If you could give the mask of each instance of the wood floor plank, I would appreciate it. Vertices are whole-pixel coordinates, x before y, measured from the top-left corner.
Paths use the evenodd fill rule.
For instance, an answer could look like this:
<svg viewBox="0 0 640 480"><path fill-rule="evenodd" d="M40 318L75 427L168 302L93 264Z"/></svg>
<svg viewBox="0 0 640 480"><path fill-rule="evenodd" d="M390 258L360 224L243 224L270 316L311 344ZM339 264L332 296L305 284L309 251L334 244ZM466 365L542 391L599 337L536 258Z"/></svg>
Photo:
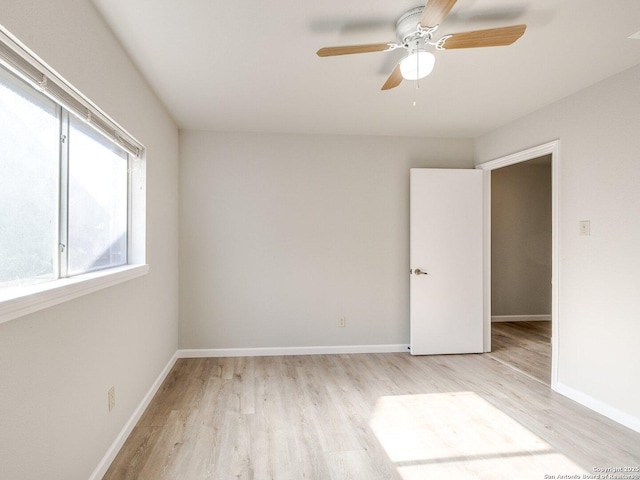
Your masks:
<svg viewBox="0 0 640 480"><path fill-rule="evenodd" d="M491 356L498 360L519 370L548 385L551 383L551 321L528 321L526 322L498 322L492 323L492 349Z"/></svg>
<svg viewBox="0 0 640 480"><path fill-rule="evenodd" d="M140 478L141 472L149 459L150 452L157 449L157 438L163 427L158 427L136 426L131 433L125 444L121 449L118 455L120 461L113 464L110 468L110 475L114 478L125 480L131 480Z"/></svg>
<svg viewBox="0 0 640 480"><path fill-rule="evenodd" d="M539 479L551 475L591 472L594 466L634 466L640 464L640 435L553 392L548 387L486 355L461 355L416 357L401 353L393 354L327 355L280 357L185 359L178 361L107 472L104 479L173 479L322 480L351 479L382 480L482 478ZM513 327L506 333L516 335Z"/></svg>

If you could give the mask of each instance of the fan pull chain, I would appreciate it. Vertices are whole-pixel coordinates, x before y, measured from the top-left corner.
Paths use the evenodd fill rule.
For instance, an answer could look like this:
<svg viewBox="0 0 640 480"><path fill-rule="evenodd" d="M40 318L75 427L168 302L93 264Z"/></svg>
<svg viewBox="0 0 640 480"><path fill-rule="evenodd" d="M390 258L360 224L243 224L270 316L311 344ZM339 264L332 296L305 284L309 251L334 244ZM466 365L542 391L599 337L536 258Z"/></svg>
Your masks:
<svg viewBox="0 0 640 480"><path fill-rule="evenodd" d="M416 88L414 91L414 96L413 106L414 108L417 104L417 91L420 87L419 80L421 79L417 78L416 79ZM417 67L416 72L420 72L419 66L419 62L420 54L416 55L416 59ZM416 51L417 51L419 44L417 40L416 43Z"/></svg>
<svg viewBox="0 0 640 480"><path fill-rule="evenodd" d="M419 42L420 41L416 40L416 53L417 51L416 59L417 67L416 72L419 73L420 71L419 65L420 59ZM416 84L416 89L420 88L419 80L419 76L417 73Z"/></svg>

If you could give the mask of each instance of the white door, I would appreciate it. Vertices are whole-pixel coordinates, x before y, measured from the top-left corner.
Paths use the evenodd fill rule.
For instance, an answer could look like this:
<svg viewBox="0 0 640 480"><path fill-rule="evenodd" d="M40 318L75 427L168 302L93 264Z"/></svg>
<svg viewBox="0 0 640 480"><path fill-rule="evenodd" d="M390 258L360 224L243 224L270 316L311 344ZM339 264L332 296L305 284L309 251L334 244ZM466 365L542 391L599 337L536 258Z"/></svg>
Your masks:
<svg viewBox="0 0 640 480"><path fill-rule="evenodd" d="M413 355L436 354L478 353L483 351L483 173L478 170L430 169L410 169L410 348Z"/></svg>

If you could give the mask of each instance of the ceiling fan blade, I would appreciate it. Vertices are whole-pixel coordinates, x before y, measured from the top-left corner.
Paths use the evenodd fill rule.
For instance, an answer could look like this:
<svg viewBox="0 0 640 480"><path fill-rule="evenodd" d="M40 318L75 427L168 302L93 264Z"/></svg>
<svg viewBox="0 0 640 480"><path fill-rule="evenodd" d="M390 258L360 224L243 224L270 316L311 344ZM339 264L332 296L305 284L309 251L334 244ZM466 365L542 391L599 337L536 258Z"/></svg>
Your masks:
<svg viewBox="0 0 640 480"><path fill-rule="evenodd" d="M398 63L381 89L382 90L388 90L397 87L402 82L403 78L400 70L400 66Z"/></svg>
<svg viewBox="0 0 640 480"><path fill-rule="evenodd" d="M526 29L526 24L498 28L458 33L443 37L437 47L447 50L454 49L484 47L510 45L520 38L524 33Z"/></svg>
<svg viewBox="0 0 640 480"><path fill-rule="evenodd" d="M316 52L318 56L323 57L362 53L377 52L388 50L391 48L391 44L387 43L380 43L376 44L370 44L346 46L328 47L322 48Z"/></svg>
<svg viewBox="0 0 640 480"><path fill-rule="evenodd" d="M422 27L434 27L441 24L456 3L457 0L428 0L428 1L421 15L419 22Z"/></svg>

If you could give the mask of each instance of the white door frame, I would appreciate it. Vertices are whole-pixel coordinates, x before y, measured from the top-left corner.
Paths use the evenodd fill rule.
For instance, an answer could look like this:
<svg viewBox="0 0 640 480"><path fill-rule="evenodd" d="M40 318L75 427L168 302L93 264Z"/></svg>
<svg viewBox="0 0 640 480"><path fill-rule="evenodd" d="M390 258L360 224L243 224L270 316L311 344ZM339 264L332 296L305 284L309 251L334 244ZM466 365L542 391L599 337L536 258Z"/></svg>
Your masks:
<svg viewBox="0 0 640 480"><path fill-rule="evenodd" d="M530 160L546 155L551 154L552 188L552 326L552 340L551 388L556 390L557 381L559 334L559 298L560 286L559 263L560 237L560 207L559 203L560 195L560 140L556 140L480 164L475 167L484 171L484 313L483 317L484 325L484 352L491 352L491 171L500 168Z"/></svg>

